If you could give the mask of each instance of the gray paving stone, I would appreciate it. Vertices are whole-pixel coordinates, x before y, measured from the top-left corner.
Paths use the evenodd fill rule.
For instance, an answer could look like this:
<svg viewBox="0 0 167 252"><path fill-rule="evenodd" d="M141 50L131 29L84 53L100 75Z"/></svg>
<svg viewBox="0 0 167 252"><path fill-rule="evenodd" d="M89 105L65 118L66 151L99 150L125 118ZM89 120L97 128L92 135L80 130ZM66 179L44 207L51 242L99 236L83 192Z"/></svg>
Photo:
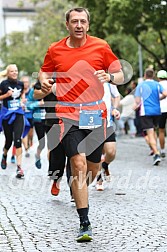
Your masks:
<svg viewBox="0 0 167 252"><path fill-rule="evenodd" d="M167 252L167 227L166 204L167 186L166 188L167 174L167 157L162 161L159 166L152 166L152 157L148 156L149 150L143 138L130 139L126 136L123 138L119 138L117 142L117 155L115 160L110 166L110 170L112 174L112 179L111 183L106 183L104 192L97 192L92 184L89 189L90 207L90 219L92 224L94 239L91 243L83 244L76 243L75 238L77 234L79 226L79 220L74 205L70 201L69 189L66 183L66 178L64 175L61 185L61 192L56 198L49 194L52 182L47 176L47 169L48 165L47 156L47 149L44 150L42 155L42 170L36 170L34 163L34 153L38 143L35 142L29 159L23 157L23 161L25 173L25 177L22 181L15 178L15 165L10 164L10 155L8 155L8 166L6 170L0 170L0 252L37 252L62 252L75 251L84 252L88 251L117 252L151 252L155 251L162 252ZM4 138L3 134L0 134L0 142L3 142Z"/></svg>

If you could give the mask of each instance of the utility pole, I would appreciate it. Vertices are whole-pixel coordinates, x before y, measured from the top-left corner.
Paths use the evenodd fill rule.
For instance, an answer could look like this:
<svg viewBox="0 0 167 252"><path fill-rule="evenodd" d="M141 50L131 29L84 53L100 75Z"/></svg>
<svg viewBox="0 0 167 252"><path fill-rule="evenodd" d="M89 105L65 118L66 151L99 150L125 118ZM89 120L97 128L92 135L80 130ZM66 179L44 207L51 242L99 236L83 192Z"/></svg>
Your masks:
<svg viewBox="0 0 167 252"><path fill-rule="evenodd" d="M140 44L138 44L138 52L139 66L139 78L143 78L143 67L142 54L142 49Z"/></svg>

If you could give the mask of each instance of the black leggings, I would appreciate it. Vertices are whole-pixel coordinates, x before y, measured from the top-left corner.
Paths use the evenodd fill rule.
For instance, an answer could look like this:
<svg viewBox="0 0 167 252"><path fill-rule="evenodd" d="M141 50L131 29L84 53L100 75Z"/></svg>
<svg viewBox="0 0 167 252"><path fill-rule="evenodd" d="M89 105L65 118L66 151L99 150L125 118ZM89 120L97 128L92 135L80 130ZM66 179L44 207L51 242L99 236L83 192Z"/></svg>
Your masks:
<svg viewBox="0 0 167 252"><path fill-rule="evenodd" d="M2 122L5 138L5 143L4 148L7 150L9 150L12 144L12 143L14 139L14 145L16 148L20 148L22 144L21 137L23 132L24 126L24 118L22 114L16 114L16 117L13 123L12 124L8 124L8 120L3 120L3 122Z"/></svg>
<svg viewBox="0 0 167 252"><path fill-rule="evenodd" d="M45 126L44 122L34 122L34 125L37 136L39 142L38 149L42 151L44 149L45 145Z"/></svg>
<svg viewBox="0 0 167 252"><path fill-rule="evenodd" d="M58 179L62 178L64 171L65 166L66 158L63 146L61 142L59 142L60 127L59 124L55 124L51 126L47 125L45 125L45 129L47 136L48 147L50 151L49 162L49 167L48 172L51 177L56 181L58 181Z"/></svg>

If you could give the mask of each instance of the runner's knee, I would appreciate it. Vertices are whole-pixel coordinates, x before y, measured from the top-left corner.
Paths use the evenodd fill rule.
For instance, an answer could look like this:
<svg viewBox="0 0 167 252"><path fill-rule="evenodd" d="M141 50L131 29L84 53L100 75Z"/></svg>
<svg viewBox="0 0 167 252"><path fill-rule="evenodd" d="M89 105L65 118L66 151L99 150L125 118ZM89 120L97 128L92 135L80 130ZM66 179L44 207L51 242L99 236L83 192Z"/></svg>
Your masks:
<svg viewBox="0 0 167 252"><path fill-rule="evenodd" d="M15 147L17 148L21 148L22 143L21 140L22 139L15 139L14 144Z"/></svg>

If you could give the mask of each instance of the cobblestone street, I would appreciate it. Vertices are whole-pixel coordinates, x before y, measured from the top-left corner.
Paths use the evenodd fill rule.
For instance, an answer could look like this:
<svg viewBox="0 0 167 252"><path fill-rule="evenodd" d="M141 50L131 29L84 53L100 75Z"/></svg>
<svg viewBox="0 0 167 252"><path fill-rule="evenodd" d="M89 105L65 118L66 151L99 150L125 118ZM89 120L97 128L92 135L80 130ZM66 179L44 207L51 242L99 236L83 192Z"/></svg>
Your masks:
<svg viewBox="0 0 167 252"><path fill-rule="evenodd" d="M143 137L136 138L132 139L127 136L123 137L119 137L117 141L117 155L115 161L110 165L110 169L112 176L111 182L105 184L105 190L101 192L97 192L93 184L89 187L90 207L90 219L93 231L93 241L89 243L78 243L74 240L78 232L79 224L79 220L74 203L71 203L69 189L66 182L66 176L64 175L61 185L61 190L59 195L55 197L50 194L50 190L52 182L47 176L48 163L46 148L42 155L42 169L38 170L34 165L36 145L36 142L30 152L30 158L25 158L23 152L23 168L25 172L25 178L20 180L15 177L16 164L10 164L10 153L8 156L8 166L6 170L0 169L0 252L62 252L66 251L93 252L131 252L145 252L150 251L167 252L167 216L166 212L167 204L166 200L167 190L167 157L162 160L159 166L152 166L152 157L148 156L149 150ZM3 134L0 134L0 140L1 144L0 153L1 158L4 139Z"/></svg>

